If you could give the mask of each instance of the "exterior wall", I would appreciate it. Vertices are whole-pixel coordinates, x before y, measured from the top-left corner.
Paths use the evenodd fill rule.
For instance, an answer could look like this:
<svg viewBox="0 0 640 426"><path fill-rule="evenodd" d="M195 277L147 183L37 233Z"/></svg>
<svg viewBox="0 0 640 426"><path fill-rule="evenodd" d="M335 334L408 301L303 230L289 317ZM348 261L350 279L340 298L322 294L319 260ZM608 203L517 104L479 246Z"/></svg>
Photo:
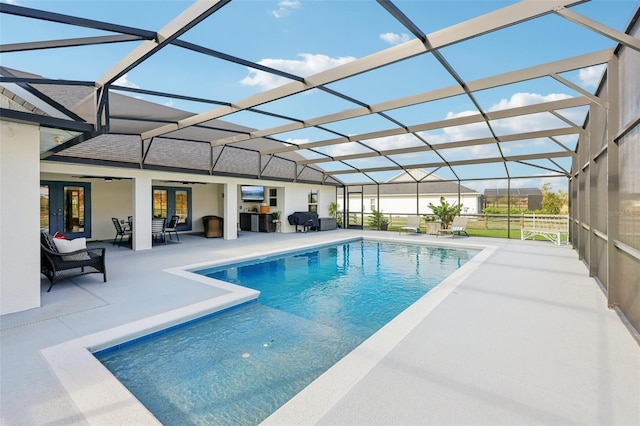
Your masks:
<svg viewBox="0 0 640 426"><path fill-rule="evenodd" d="M0 277L0 315L26 310L40 306L41 281L40 277L39 190L39 128L36 126L0 121Z"/></svg>
<svg viewBox="0 0 640 426"><path fill-rule="evenodd" d="M284 186L264 185L265 191L265 198L264 203L269 204L269 189L276 189L278 194L278 201L276 206L270 206L270 212L278 211L282 211L281 205L283 201L281 194L284 190ZM242 201L241 196L241 189L238 185L237 197L238 195L238 200L239 212L243 212L252 211L252 209L259 209L259 206L263 203L259 202L252 202ZM245 184L255 185L259 183L253 182L245 182Z"/></svg>
<svg viewBox="0 0 640 426"><path fill-rule="evenodd" d="M308 211L308 196L309 190L318 190L318 201L317 210L319 217L327 217L330 203L336 201L336 192L335 187L319 185L303 184L287 183L284 187L284 202L281 211L282 213L281 218L282 222L281 227L282 232L295 232L295 227L288 224L287 216L298 211Z"/></svg>
<svg viewBox="0 0 640 426"><path fill-rule="evenodd" d="M224 209L223 186L219 184L207 184L203 185L195 185L191 186L192 190L192 232L204 232L204 226L202 221L202 217L212 215L224 217Z"/></svg>
<svg viewBox="0 0 640 426"><path fill-rule="evenodd" d="M416 214L416 197L404 195L380 195L379 204L375 196L366 195L363 197L365 214L371 213L373 208L387 214L397 214L401 215L408 214ZM460 201L463 207L462 214L478 214L479 195L474 194L470 195L461 194ZM429 214L433 211L427 206L431 203L439 204L441 194L436 194L432 195L420 195L418 206L420 215ZM358 212L361 210L360 199L351 199L349 205L349 211ZM457 194L442 194L450 204L458 203L458 198ZM343 200L340 200L341 205Z"/></svg>

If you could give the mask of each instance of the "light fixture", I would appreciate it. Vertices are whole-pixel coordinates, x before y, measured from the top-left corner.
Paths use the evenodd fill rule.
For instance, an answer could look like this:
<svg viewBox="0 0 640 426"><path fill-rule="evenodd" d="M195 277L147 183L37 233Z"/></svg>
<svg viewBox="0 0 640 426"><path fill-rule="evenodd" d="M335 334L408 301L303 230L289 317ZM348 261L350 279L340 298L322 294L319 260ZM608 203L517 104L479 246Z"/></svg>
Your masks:
<svg viewBox="0 0 640 426"><path fill-rule="evenodd" d="M53 141L56 145L61 143L61 137L56 135L55 137L54 135Z"/></svg>

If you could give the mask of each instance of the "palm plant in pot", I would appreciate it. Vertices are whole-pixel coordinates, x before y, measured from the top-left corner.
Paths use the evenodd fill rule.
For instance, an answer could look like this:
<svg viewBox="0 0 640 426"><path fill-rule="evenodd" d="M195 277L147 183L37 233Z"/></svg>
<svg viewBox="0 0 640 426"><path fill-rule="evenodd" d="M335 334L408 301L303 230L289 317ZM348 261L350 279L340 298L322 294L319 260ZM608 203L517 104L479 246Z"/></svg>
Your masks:
<svg viewBox="0 0 640 426"><path fill-rule="evenodd" d="M328 212L329 216L336 219L336 224L338 228L342 228L342 216L338 216L338 206L337 202L331 202L328 207Z"/></svg>
<svg viewBox="0 0 640 426"><path fill-rule="evenodd" d="M372 209L372 214L369 218L369 226L376 229L384 230L388 230L389 219L384 215L381 210Z"/></svg>
<svg viewBox="0 0 640 426"><path fill-rule="evenodd" d="M428 206L432 211L435 216L440 220L444 229L448 229L449 226L455 217L460 213L462 206L455 203L452 206L444 197L440 197L440 205L434 205L433 203L429 203Z"/></svg>

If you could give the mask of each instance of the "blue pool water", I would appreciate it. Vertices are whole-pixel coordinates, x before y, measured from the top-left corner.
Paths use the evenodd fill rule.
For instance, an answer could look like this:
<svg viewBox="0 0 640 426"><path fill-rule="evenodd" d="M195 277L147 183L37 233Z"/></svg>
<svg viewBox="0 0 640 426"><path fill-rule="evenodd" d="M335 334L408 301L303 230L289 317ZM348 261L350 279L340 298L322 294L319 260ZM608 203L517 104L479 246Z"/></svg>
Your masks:
<svg viewBox="0 0 640 426"><path fill-rule="evenodd" d="M478 250L448 249L418 245L357 241L305 252L197 271L205 275L260 290L259 300L227 310L116 349L107 349L94 355L164 424L258 424L339 360L476 254Z"/></svg>

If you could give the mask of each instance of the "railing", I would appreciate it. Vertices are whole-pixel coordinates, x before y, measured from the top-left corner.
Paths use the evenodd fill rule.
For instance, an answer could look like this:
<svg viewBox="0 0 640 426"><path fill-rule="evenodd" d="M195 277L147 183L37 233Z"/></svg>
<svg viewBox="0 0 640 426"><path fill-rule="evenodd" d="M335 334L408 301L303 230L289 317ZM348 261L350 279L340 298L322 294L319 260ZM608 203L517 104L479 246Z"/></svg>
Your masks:
<svg viewBox="0 0 640 426"><path fill-rule="evenodd" d="M521 237L522 240L529 239L535 239L539 237L546 239L553 242L557 245L560 245L564 236L569 234L569 217L562 215L544 215L534 214L529 216L521 215L520 219Z"/></svg>

